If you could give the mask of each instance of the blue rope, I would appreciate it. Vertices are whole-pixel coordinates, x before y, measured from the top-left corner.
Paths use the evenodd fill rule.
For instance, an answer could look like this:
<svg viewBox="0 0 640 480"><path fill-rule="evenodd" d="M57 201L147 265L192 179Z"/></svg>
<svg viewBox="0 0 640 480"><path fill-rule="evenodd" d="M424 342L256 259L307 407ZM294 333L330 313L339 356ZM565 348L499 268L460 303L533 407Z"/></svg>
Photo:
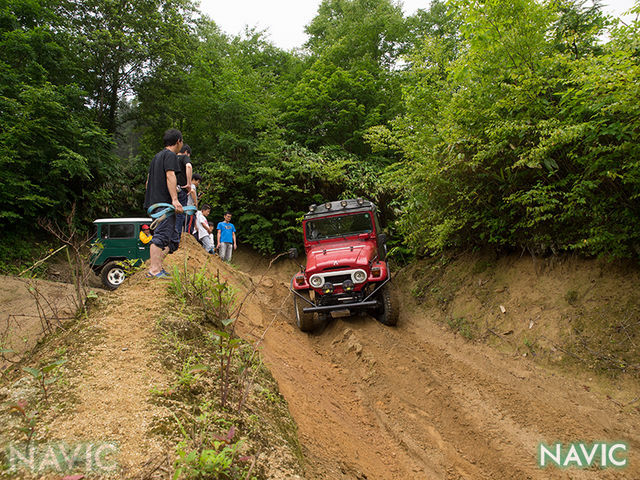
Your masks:
<svg viewBox="0 0 640 480"><path fill-rule="evenodd" d="M153 229L161 222L168 217L175 214L175 208L172 204L164 203L157 203L152 205L148 208L147 213L154 219L150 226L151 229ZM194 206L183 206L184 214L188 216L195 214L198 208ZM162 209L155 213L151 213L157 209Z"/></svg>

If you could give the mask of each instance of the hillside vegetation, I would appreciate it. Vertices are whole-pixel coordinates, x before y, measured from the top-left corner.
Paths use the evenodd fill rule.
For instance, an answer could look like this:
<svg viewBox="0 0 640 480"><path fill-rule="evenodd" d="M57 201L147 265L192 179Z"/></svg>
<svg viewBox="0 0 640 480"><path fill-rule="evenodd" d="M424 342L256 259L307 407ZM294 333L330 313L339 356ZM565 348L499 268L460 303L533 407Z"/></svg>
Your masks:
<svg viewBox="0 0 640 480"><path fill-rule="evenodd" d="M253 29L236 38L225 34L190 1L20 0L0 3L0 201L1 256L5 261L30 255L24 247L40 229L38 219L62 220L77 204L76 223L85 230L95 217L140 215L147 167L165 129L177 126L193 149L194 170L204 176L203 200L214 205L214 217L231 208L243 241L266 254L299 242L297 223L308 204L342 197L367 196L381 206L399 258L447 249L483 246L541 254L573 251L588 255L638 259L640 172L638 90L640 22L624 23L604 15L599 6L577 0L553 2L489 0L434 0L428 8L406 17L392 0L324 0L307 28L308 42L295 51L284 51L269 43L267 34Z"/></svg>

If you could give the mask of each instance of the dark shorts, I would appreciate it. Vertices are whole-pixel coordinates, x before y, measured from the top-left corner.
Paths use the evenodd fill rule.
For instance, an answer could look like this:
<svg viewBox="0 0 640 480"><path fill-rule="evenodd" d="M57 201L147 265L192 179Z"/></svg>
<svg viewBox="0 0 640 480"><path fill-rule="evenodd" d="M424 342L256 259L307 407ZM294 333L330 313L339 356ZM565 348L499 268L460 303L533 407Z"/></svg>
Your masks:
<svg viewBox="0 0 640 480"><path fill-rule="evenodd" d="M157 225L153 233L152 243L158 247L162 249L169 247L172 252L172 237L174 233L175 229L175 215L171 215Z"/></svg>

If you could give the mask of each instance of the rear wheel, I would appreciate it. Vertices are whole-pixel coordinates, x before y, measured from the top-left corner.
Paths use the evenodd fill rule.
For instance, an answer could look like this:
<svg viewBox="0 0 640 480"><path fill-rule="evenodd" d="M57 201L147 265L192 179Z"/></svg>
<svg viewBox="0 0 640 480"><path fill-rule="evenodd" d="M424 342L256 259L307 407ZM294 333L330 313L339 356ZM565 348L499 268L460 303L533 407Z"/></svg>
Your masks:
<svg viewBox="0 0 640 480"><path fill-rule="evenodd" d="M296 324L300 330L304 332L308 332L312 330L315 326L314 321L314 317L313 313L305 313L302 309L310 304L298 297L298 295L294 294L294 307L296 319ZM305 296L303 297L309 298L308 292L298 292L299 294Z"/></svg>
<svg viewBox="0 0 640 480"><path fill-rule="evenodd" d="M381 289L378 295L378 299L380 303L375 315L376 319L381 323L388 326L394 326L397 324L399 313L398 306L399 308L398 302L392 296L390 285L386 283Z"/></svg>
<svg viewBox="0 0 640 480"><path fill-rule="evenodd" d="M124 269L118 264L120 262L109 262L102 268L101 275L101 279L104 286L110 290L114 290L122 284L126 277Z"/></svg>

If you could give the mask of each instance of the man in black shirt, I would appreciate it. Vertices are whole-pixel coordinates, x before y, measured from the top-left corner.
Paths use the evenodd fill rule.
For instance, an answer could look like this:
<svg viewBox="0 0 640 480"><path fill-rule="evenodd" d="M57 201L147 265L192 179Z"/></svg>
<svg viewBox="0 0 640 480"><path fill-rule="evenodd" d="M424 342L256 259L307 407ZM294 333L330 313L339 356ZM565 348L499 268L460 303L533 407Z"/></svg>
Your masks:
<svg viewBox="0 0 640 480"><path fill-rule="evenodd" d="M180 171L177 155L183 145L182 133L175 129L168 129L163 136L165 148L154 157L150 165L147 180L144 206L145 210L155 203L169 203L173 205L176 213L184 212L177 196L177 187L176 172ZM170 215L156 226L150 248L150 269L146 276L160 278L169 276L163 268L163 259L170 249L172 236L175 228L175 215Z"/></svg>
<svg viewBox="0 0 640 480"><path fill-rule="evenodd" d="M191 188L192 173L191 154L191 148L185 143L178 154L178 161L180 169L176 174L178 189L178 199L183 207L187 205L189 192ZM181 213L176 213L175 230L172 240L172 248L178 249L182 232L185 226L185 214Z"/></svg>

